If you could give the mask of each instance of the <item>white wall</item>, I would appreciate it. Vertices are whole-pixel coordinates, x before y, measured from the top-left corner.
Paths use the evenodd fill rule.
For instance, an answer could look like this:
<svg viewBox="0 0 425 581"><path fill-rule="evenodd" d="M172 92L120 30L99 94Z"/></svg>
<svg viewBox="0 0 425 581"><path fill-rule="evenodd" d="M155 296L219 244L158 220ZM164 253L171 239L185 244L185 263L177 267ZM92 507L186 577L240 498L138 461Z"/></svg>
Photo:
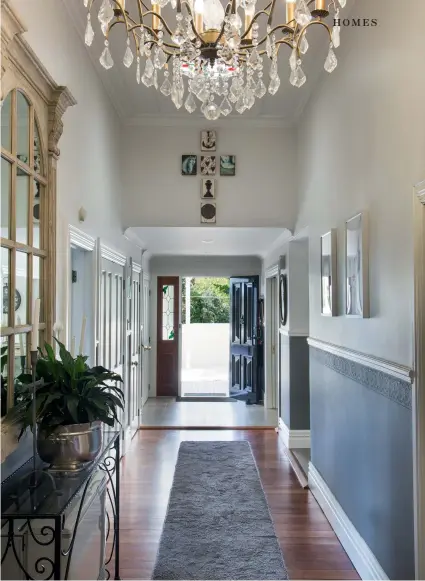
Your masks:
<svg viewBox="0 0 425 581"><path fill-rule="evenodd" d="M182 369L212 370L222 372L225 376L229 371L229 361L230 353L229 349L230 333L230 323L192 323L182 325Z"/></svg>
<svg viewBox="0 0 425 581"><path fill-rule="evenodd" d="M193 127L124 127L122 157L124 174L123 181L125 195L124 218L126 226L200 226L200 202L201 178L199 166L200 160L200 129ZM217 226L285 226L293 229L296 209L294 131L289 129L248 129L218 128L217 157L221 154L236 154L236 175L232 177L220 177L218 171L216 177ZM186 153L198 154L198 176L181 176L181 155Z"/></svg>
<svg viewBox="0 0 425 581"><path fill-rule="evenodd" d="M77 101L77 105L68 109L64 116L64 130L59 144L61 155L58 165L57 201L58 205L57 250L57 318L66 323L67 276L65 259L68 236L68 224L76 225L93 236L100 236L105 243L133 257L140 263L140 251L124 239L122 234L121 205L122 188L120 176L120 122L90 61L83 40L79 37L61 0L12 0L12 4L28 30L24 36L49 72L57 83L68 87ZM87 210L87 218L84 224L78 224L78 210L82 205Z"/></svg>
<svg viewBox="0 0 425 581"><path fill-rule="evenodd" d="M299 124L298 143L298 168L300 205L296 231L308 226L310 238L310 336L407 365L412 365L413 250L412 239L412 186L425 177L425 38L423 31L425 4L423 0L403 1L402 12L410 15L408 28L402 42L394 42L394 31L400 27L400 12L397 6L384 0L357 0L350 17L377 17L378 27L343 29L338 68L330 76L325 74L320 86L316 88ZM360 210L368 210L370 217L370 281L371 319L344 318L344 221ZM332 318L320 316L320 236L332 228L338 228L339 317Z"/></svg>

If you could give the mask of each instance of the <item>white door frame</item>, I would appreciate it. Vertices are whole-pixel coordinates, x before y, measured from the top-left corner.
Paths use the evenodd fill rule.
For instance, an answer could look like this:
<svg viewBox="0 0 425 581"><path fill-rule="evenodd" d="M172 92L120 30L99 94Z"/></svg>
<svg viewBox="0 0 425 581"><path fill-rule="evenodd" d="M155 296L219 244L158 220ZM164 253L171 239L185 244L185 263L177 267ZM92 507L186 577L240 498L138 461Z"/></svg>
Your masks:
<svg viewBox="0 0 425 581"><path fill-rule="evenodd" d="M142 323L142 310L143 306L142 295L142 287L143 283L142 266L132 260L132 283L136 277L138 280L139 290L137 298L133 295L134 285L132 284L132 290L131 321L133 321L138 329L132 329L132 346L136 336L139 342L137 346L138 360L136 374L138 378L138 388L136 394L136 404L137 414L131 418L132 438L135 434L140 425L140 421L142 394L142 343L143 345L142 334L143 330ZM138 302L138 319L134 317L135 302ZM130 350L129 357L129 363L131 366L132 360L132 350Z"/></svg>
<svg viewBox="0 0 425 581"><path fill-rule="evenodd" d="M97 328L98 310L98 247L95 238L72 225L68 225L68 237L66 261L66 290L67 294L66 301L66 344L70 350L72 337L71 338L72 280L72 270L71 266L72 262L71 251L71 247L76 247L80 249L91 253L92 269L92 279L91 283L92 293L92 299L91 303L92 309L92 319L95 329ZM97 334L95 330L93 334L92 352L93 364L96 362L96 346ZM63 331L60 335L60 340L64 339ZM78 336L75 340L79 340Z"/></svg>
<svg viewBox="0 0 425 581"><path fill-rule="evenodd" d="M125 291L123 301L123 320L122 347L124 355L123 370L122 374L124 391L126 395L129 390L126 390L127 384L127 360L128 354L126 349L127 345L127 315L128 302L127 298L128 290L128 283L127 279L128 275L127 260L126 255L119 252L105 245L99 237L98 242L99 254L98 279L97 287L98 301L98 306L99 312L101 307L100 294L101 290L102 258L123 267L123 274L125 282ZM123 415L123 424L121 428L122 437L121 450L121 455L124 456L131 442L131 426L127 425L128 410L127 408L128 402L126 398L126 403ZM96 331L97 341L98 346L100 339L100 316L98 316Z"/></svg>
<svg viewBox="0 0 425 581"><path fill-rule="evenodd" d="M150 339L151 333L150 322L151 304L150 275L147 271L142 271L142 304L141 308L142 320L142 349L141 358L142 376L141 405L139 423L142 424L143 407L150 395L151 369L151 356L150 356L152 348ZM145 307L147 302L147 312L146 314Z"/></svg>
<svg viewBox="0 0 425 581"><path fill-rule="evenodd" d="M279 323L278 319L279 313L278 299L279 295L279 264L276 264L266 270L265 275L265 285L266 289L264 305L265 305L265 346L264 350L265 370L265 384L264 407L270 409L278 409L279 385ZM275 285L276 293L274 301L272 305L272 282L275 278Z"/></svg>
<svg viewBox="0 0 425 581"><path fill-rule="evenodd" d="M425 579L425 553L423 549L425 545L425 180L415 186L413 200L414 242L414 350L415 363L414 367L415 373L413 385L413 405L414 489L415 545L415 567L416 579Z"/></svg>

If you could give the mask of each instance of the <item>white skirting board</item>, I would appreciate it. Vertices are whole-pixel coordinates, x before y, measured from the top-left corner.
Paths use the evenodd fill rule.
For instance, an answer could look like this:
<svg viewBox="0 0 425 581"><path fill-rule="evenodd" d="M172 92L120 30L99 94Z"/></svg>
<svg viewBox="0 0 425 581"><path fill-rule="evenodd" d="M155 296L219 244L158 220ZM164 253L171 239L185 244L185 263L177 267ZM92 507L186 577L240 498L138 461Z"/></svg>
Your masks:
<svg viewBox="0 0 425 581"><path fill-rule="evenodd" d="M323 511L360 576L364 580L388 580L388 577L382 568L374 555L368 546L349 519L344 511L313 464L310 461L308 479L309 487Z"/></svg>
<svg viewBox="0 0 425 581"><path fill-rule="evenodd" d="M310 430L290 430L286 425L280 417L279 420L279 434L283 441L285 445L288 449L306 448L310 448Z"/></svg>

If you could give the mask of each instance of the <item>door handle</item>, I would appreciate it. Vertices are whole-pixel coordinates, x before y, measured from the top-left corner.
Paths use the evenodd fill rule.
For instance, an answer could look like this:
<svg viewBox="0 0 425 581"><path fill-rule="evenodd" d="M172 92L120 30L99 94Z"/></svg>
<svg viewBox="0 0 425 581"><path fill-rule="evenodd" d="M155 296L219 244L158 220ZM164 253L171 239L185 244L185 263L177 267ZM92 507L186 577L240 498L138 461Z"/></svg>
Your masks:
<svg viewBox="0 0 425 581"><path fill-rule="evenodd" d="M142 345L143 349L146 350L151 350L152 348L153 347L149 346Z"/></svg>
<svg viewBox="0 0 425 581"><path fill-rule="evenodd" d="M133 367L134 366L138 366L138 362L132 362Z"/></svg>

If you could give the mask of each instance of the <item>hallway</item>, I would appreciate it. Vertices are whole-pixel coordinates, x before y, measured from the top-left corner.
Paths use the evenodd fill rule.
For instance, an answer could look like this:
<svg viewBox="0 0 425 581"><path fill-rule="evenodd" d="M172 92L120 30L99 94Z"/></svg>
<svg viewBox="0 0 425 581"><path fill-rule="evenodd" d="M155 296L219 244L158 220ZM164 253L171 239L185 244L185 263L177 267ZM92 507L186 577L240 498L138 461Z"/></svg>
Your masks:
<svg viewBox="0 0 425 581"><path fill-rule="evenodd" d="M301 488L286 456L283 444L274 431L202 431L151 430L138 432L127 455L123 459L122 472L121 529L121 579L147 579L151 578L166 512L180 442L186 440L246 440L250 442L260 475L290 579L359 579L358 575L321 510L310 492Z"/></svg>
<svg viewBox="0 0 425 581"><path fill-rule="evenodd" d="M243 401L197 401L178 401L173 397L161 397L159 398L149 398L142 410L142 428L150 428L155 427L163 429L168 428L237 428L235 429L260 427L275 428L278 424L277 409L267 409L263 406L257 405L247 406Z"/></svg>

